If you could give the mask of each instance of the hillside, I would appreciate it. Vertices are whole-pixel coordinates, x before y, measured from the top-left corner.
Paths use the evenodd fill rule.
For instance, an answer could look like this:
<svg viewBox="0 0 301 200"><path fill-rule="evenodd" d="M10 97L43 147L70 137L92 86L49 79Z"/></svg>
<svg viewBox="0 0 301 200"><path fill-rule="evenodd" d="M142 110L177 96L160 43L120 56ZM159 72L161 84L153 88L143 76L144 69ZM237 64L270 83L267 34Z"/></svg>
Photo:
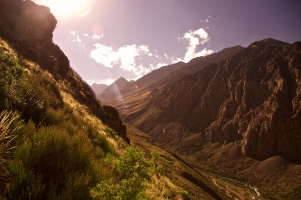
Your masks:
<svg viewBox="0 0 301 200"><path fill-rule="evenodd" d="M136 95L124 97L124 105L116 106L120 111L122 118L128 123L148 134L153 139L161 144L167 149L182 156L191 163L200 163L193 165L201 169L207 168L219 173L228 173L259 185L266 198L287 198L292 199L301 195L297 190L301 183L295 178L300 176L300 167L301 159L299 142L301 138L300 91L300 68L301 48L300 41L290 44L272 39L254 42L246 48L218 63L210 64L202 70L166 85ZM288 191L278 190L278 186L290 188ZM271 175L266 176L269 170ZM266 166L262 168L258 166Z"/></svg>

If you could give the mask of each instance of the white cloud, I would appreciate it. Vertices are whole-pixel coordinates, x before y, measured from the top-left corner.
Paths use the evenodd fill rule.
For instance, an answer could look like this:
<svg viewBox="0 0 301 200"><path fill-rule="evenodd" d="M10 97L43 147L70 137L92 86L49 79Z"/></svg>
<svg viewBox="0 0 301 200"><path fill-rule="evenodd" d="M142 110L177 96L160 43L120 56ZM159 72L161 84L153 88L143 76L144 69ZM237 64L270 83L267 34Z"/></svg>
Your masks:
<svg viewBox="0 0 301 200"><path fill-rule="evenodd" d="M75 35L76 37L77 38L72 41L75 42L79 42L80 43L82 41L79 36L80 35Z"/></svg>
<svg viewBox="0 0 301 200"><path fill-rule="evenodd" d="M127 46L119 48L117 52L118 59L120 60L120 68L122 69L130 72L135 70L136 64L136 57L140 55L141 48L140 47L142 46L137 47L136 45L127 45ZM143 50L143 47L142 48Z"/></svg>
<svg viewBox="0 0 301 200"><path fill-rule="evenodd" d="M146 53L150 52L149 51L149 50L148 46L144 45L142 45L138 47L140 50Z"/></svg>
<svg viewBox="0 0 301 200"><path fill-rule="evenodd" d="M103 35L93 34L92 39L96 39L99 40L102 36L103 38Z"/></svg>
<svg viewBox="0 0 301 200"><path fill-rule="evenodd" d="M94 83L97 84L102 84L111 85L115 80L116 79L107 78L109 79L97 80L88 80L86 81L90 86L94 84Z"/></svg>
<svg viewBox="0 0 301 200"><path fill-rule="evenodd" d="M207 50L206 48L204 49L200 52L197 53L196 56L197 57L210 55L211 54L215 52L212 50Z"/></svg>
<svg viewBox="0 0 301 200"><path fill-rule="evenodd" d="M202 28L201 28L197 30L192 32L194 35L198 35L201 39L208 39L208 33Z"/></svg>
<svg viewBox="0 0 301 200"><path fill-rule="evenodd" d="M114 51L113 51L112 47L109 47L98 43L94 45L95 49L92 50L90 54L90 57L94 59L96 62L101 64L109 68L113 68L113 64L114 66L116 64L118 60L118 56L116 52Z"/></svg>
<svg viewBox="0 0 301 200"><path fill-rule="evenodd" d="M87 33L83 33L84 36L88 37L89 35Z"/></svg>
<svg viewBox="0 0 301 200"><path fill-rule="evenodd" d="M90 56L92 58L98 63L99 63L106 67L113 68L113 66L117 65L119 64L120 69L131 72L135 73L137 75L143 75L150 72L150 68L146 68L141 65L137 66L136 61L137 57L141 56L142 55L148 55L149 50L148 46L144 45L136 46L138 45L127 45L123 47L121 47L117 50L113 50L112 47L106 46L98 43L94 45L95 48L91 51Z"/></svg>
<svg viewBox="0 0 301 200"><path fill-rule="evenodd" d="M73 35L76 35L77 31L71 31L69 32Z"/></svg>
<svg viewBox="0 0 301 200"><path fill-rule="evenodd" d="M166 58L167 60L168 58L168 56L165 52L164 55Z"/></svg>
<svg viewBox="0 0 301 200"><path fill-rule="evenodd" d="M160 68L164 66L165 66L169 65L165 63L159 63L158 65L157 63L157 68L156 69Z"/></svg>
<svg viewBox="0 0 301 200"><path fill-rule="evenodd" d="M78 36L77 31L70 31L71 34L76 37L76 38L71 41L81 43L82 39L81 41L79 34Z"/></svg>
<svg viewBox="0 0 301 200"><path fill-rule="evenodd" d="M183 38L181 39L184 39L188 41L187 48L187 50L185 54L184 59L185 62L189 62L192 59L199 56L205 56L213 53L213 51L211 50L204 49L200 52L196 52L196 49L199 44L204 44L210 40L209 34L202 28L199 29L194 31L192 31L190 30L189 32L185 33ZM176 59L172 62L180 61L180 59ZM200 40L201 38L201 42Z"/></svg>
<svg viewBox="0 0 301 200"><path fill-rule="evenodd" d="M154 55L151 53L148 54L150 58L151 57Z"/></svg>
<svg viewBox="0 0 301 200"><path fill-rule="evenodd" d="M152 71L151 70L151 69L143 67L144 66L140 65L138 66L134 69L134 73L138 76L144 75Z"/></svg>
<svg viewBox="0 0 301 200"><path fill-rule="evenodd" d="M172 56L171 60L173 64L176 63L180 62L184 62L184 60L180 58L173 58Z"/></svg>

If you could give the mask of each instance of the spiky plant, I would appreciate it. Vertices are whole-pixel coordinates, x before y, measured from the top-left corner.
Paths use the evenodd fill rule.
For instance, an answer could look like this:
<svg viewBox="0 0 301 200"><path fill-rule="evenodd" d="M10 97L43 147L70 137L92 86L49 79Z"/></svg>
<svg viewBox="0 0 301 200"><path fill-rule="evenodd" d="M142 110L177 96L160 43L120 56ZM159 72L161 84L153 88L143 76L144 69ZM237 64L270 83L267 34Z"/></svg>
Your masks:
<svg viewBox="0 0 301 200"><path fill-rule="evenodd" d="M8 164L10 158L14 148L15 148L15 145L13 144L13 140L17 137L15 133L16 129L20 128L19 127L19 126L12 127L14 121L16 121L19 117L19 116L16 112L4 111L0 113L0 172L8 172L7 168Z"/></svg>

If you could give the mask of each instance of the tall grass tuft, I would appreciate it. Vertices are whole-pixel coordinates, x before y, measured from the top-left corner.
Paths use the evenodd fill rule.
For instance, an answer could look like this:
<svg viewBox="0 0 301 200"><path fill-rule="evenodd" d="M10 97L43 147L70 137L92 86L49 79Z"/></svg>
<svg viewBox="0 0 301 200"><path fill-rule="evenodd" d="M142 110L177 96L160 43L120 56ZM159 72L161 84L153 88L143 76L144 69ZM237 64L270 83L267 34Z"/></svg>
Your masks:
<svg viewBox="0 0 301 200"><path fill-rule="evenodd" d="M17 137L14 133L18 126L15 126L15 122L19 117L19 115L15 112L4 111L0 113L0 173L8 173L8 171L7 167L14 148L16 147L13 142L13 140Z"/></svg>

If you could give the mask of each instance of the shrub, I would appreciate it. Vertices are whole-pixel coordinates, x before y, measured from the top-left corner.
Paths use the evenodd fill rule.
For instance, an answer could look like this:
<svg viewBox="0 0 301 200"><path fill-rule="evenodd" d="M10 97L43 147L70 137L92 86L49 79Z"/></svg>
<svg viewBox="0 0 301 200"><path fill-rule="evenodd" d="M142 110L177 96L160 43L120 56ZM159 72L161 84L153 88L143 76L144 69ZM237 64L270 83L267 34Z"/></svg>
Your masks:
<svg viewBox="0 0 301 200"><path fill-rule="evenodd" d="M143 152L136 148L129 147L123 155L118 158L113 159L108 161L108 163L113 169L113 176L106 180L102 181L95 187L90 191L91 195L94 199L120 199L124 200L131 199L148 199L145 192L147 188L147 184L158 169L155 163L158 157L154 155L151 159L145 159Z"/></svg>
<svg viewBox="0 0 301 200"><path fill-rule="evenodd" d="M35 191L39 195L43 195L38 199L48 199L50 194L53 197L59 197L63 199L89 199L89 187L91 187L98 181L97 176L101 177L95 168L99 166L95 158L91 142L85 133L79 132L75 135L71 137L65 130L59 127L50 127L46 128L42 128L33 133L33 142L29 139L16 149L15 156L15 160L20 163L20 170L11 170L15 173L8 189L8 196L14 194L16 199L27 199L25 194L23 192L30 191ZM27 188L27 190L23 191L22 188ZM12 169L14 164L12 164L10 169Z"/></svg>
<svg viewBox="0 0 301 200"><path fill-rule="evenodd" d="M117 135L116 131L115 131L111 128L107 127L103 130L107 133L107 136L112 138L114 139L118 138L116 137Z"/></svg>

